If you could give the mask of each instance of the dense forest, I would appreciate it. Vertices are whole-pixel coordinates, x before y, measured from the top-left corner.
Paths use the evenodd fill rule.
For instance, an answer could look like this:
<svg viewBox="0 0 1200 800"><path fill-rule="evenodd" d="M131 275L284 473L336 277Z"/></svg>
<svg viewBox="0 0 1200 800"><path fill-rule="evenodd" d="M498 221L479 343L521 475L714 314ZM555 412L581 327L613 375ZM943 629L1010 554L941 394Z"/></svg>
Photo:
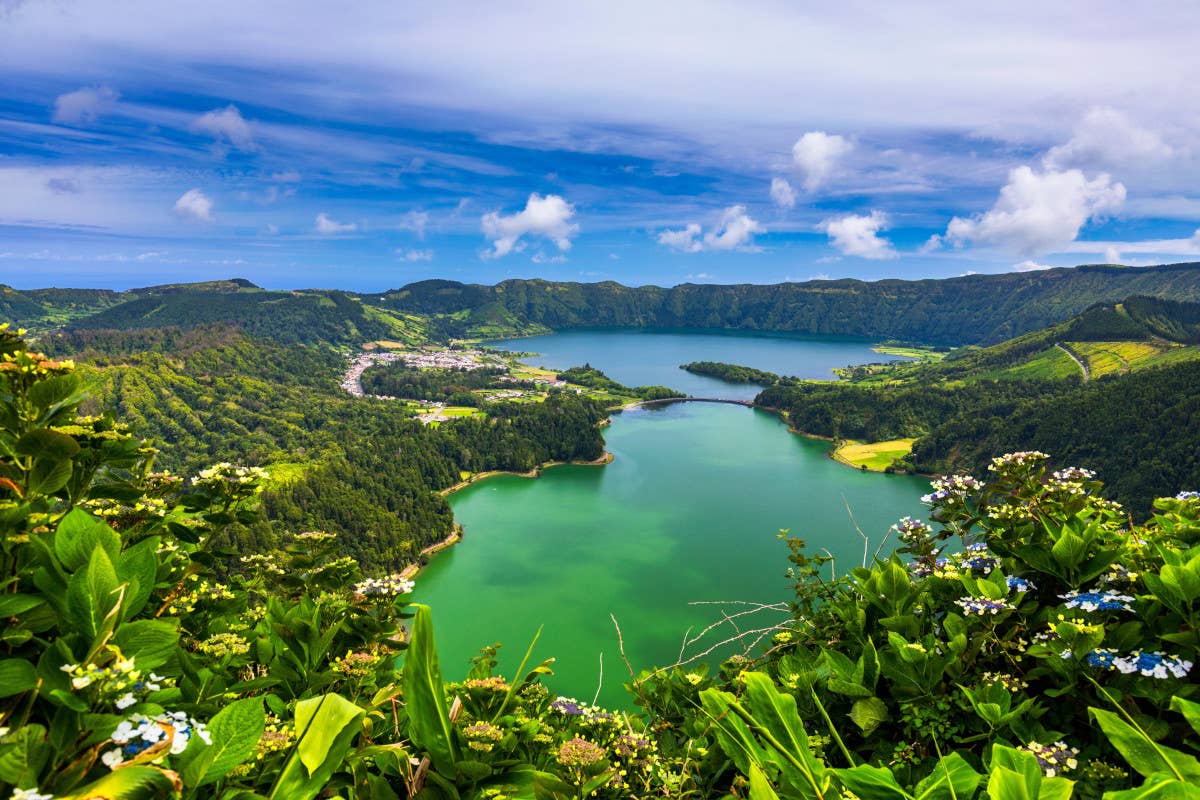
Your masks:
<svg viewBox="0 0 1200 800"><path fill-rule="evenodd" d="M680 368L692 373L716 378L730 383L752 383L768 387L780 383L781 379L779 375L755 368L721 362L700 361L683 364Z"/></svg>
<svg viewBox="0 0 1200 800"><path fill-rule="evenodd" d="M213 462L230 461L267 468L270 477L261 496L267 519L255 526L238 527L229 534L245 550L262 550L278 545L275 522L287 530L326 529L344 532L339 545L370 573L390 571L451 531L454 522L448 504L436 492L459 481L462 473L499 469L527 471L544 462L599 458L604 449L598 424L607 414L601 405L585 397L565 393L538 403L516 405L488 404L487 418L449 420L435 427L420 424L398 403L351 398L338 385L346 359L328 348L300 346L252 336L222 324L182 329L174 328L121 331L70 331L49 336L42 342L52 354L77 357L94 395L85 408L113 407L137 435L150 438L160 448L159 464L186 476Z"/></svg>
<svg viewBox="0 0 1200 800"><path fill-rule="evenodd" d="M991 344L1059 322L1099 302L1113 302L1132 295L1200 301L1200 262L1144 268L1091 266L991 275L973 275L947 279L862 281L849 279L766 285L680 285L669 289L652 286L631 288L612 282L588 284L512 279L490 287L443 280L422 281L380 295L364 296L363 301L408 313L442 314L500 304L519 318L557 329L580 327L652 327L723 328L835 335L851 335L939 344Z"/></svg>
<svg viewBox="0 0 1200 800"><path fill-rule="evenodd" d="M39 332L77 320L80 328L188 327L218 322L237 325L247 333L288 342L357 344L374 339L502 338L576 327L722 328L827 335L849 335L937 344L992 344L1058 323L1097 303L1113 303L1132 295L1183 301L1200 301L1200 262L1146 267L1095 265L1028 272L907 281L818 280L770 285L696 285L627 287L610 281L590 284L516 279L489 286L430 279L373 295L330 290L266 291L243 279L150 287L122 292L94 290L15 290L0 285L0 317Z"/></svg>

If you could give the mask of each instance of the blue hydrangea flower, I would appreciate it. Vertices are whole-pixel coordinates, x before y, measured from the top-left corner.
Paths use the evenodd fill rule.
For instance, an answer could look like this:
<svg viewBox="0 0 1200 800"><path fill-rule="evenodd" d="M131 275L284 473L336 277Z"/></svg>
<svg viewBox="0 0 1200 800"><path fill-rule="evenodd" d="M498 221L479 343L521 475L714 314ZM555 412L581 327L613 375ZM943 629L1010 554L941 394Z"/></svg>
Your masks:
<svg viewBox="0 0 1200 800"><path fill-rule="evenodd" d="M1080 591L1076 590L1059 596L1068 608L1078 608L1086 612L1120 610L1133 611L1132 607L1128 604L1134 601L1133 597L1110 591Z"/></svg>

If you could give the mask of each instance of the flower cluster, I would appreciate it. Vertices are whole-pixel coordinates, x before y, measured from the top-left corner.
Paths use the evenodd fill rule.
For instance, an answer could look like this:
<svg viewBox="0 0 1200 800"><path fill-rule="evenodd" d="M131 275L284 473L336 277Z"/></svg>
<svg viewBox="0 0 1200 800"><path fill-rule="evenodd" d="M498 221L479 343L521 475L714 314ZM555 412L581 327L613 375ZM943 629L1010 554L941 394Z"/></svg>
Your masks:
<svg viewBox="0 0 1200 800"><path fill-rule="evenodd" d="M411 593L415 587L414 581L398 575L378 579L367 579L358 583L354 587L354 593L368 597L376 596L383 597L388 597Z"/></svg>
<svg viewBox="0 0 1200 800"><path fill-rule="evenodd" d="M580 716L584 714L584 707L576 699L559 696L550 705L550 710L562 715L569 716Z"/></svg>
<svg viewBox="0 0 1200 800"><path fill-rule="evenodd" d="M1085 482L1092 480L1095 474L1092 470L1074 467L1069 467L1054 472L1047 484L1048 491L1064 494L1080 496L1086 494Z"/></svg>
<svg viewBox="0 0 1200 800"><path fill-rule="evenodd" d="M965 574L988 575L999 565L999 560L989 552L986 544L979 543L967 546L964 552L952 554L951 556L937 559L934 563L932 573L935 577L953 580L957 580ZM918 578L930 574L928 569L918 568L913 571Z"/></svg>
<svg viewBox="0 0 1200 800"><path fill-rule="evenodd" d="M53 795L39 792L37 788L35 787L31 789L14 789L11 795L11 800L54 800Z"/></svg>
<svg viewBox="0 0 1200 800"><path fill-rule="evenodd" d="M1038 451L1018 451L993 458L988 468L992 472L1002 472L1014 467L1023 467L1037 464L1048 459L1048 454Z"/></svg>
<svg viewBox="0 0 1200 800"><path fill-rule="evenodd" d="M212 743L211 736L204 726L183 712L168 712L153 718L140 714L135 714L120 723L110 737L112 742L120 747L103 752L100 760L111 769L116 769L127 761L139 758L154 760L166 754L177 755L184 751L193 735L197 736L208 745ZM154 757L147 755L150 750Z"/></svg>
<svg viewBox="0 0 1200 800"><path fill-rule="evenodd" d="M1132 571L1125 566L1120 564L1115 564L1109 568L1109 571L1098 579L1099 583L1107 585L1116 584L1133 584L1139 577L1139 573Z"/></svg>
<svg viewBox="0 0 1200 800"><path fill-rule="evenodd" d="M980 677L979 681L980 685L1000 685L1009 691L1014 693L1022 690L1028 687L1028 683L1021 679L1009 674L992 672L985 672Z"/></svg>
<svg viewBox="0 0 1200 800"><path fill-rule="evenodd" d="M506 694L510 688L509 684L502 676L490 676L486 678L478 678L465 680L462 685L467 691L473 694L480 693Z"/></svg>
<svg viewBox="0 0 1200 800"><path fill-rule="evenodd" d="M227 504L251 497L261 492L269 475L266 471L258 467L249 467L222 462L201 471L192 481L192 485L198 490L223 499Z"/></svg>
<svg viewBox="0 0 1200 800"><path fill-rule="evenodd" d="M172 615L179 615L194 612L197 604L204 601L229 600L234 598L234 594L227 585L220 583L210 583L206 580L200 582L195 574L189 577L199 583L189 591L180 593L169 600L165 610Z"/></svg>
<svg viewBox="0 0 1200 800"><path fill-rule="evenodd" d="M332 541L337 538L336 534L320 531L307 531L295 535L296 541L307 544L314 544Z"/></svg>
<svg viewBox="0 0 1200 800"><path fill-rule="evenodd" d="M1017 576L1009 576L1005 579L1010 592L1023 593L1028 592L1036 587L1032 582L1025 578Z"/></svg>
<svg viewBox="0 0 1200 800"><path fill-rule="evenodd" d="M1134 597L1109 591L1080 591L1076 590L1059 596L1068 608L1078 608L1086 612L1120 610L1133 611L1132 607L1128 604L1134 601Z"/></svg>
<svg viewBox="0 0 1200 800"><path fill-rule="evenodd" d="M988 615L996 615L1002 612L1013 610L1013 606L1008 602L1001 600L992 600L984 598L966 597L953 601L962 608L964 614L970 616L974 615L982 617Z"/></svg>
<svg viewBox="0 0 1200 800"><path fill-rule="evenodd" d="M1135 651L1123 656L1111 649L1099 648L1088 653L1084 660L1091 666L1103 670L1116 671L1126 674L1137 673L1145 677L1151 677L1162 680L1173 677L1178 678L1186 677L1193 666L1193 662L1182 659L1178 656L1166 654L1160 651L1153 652Z"/></svg>
<svg viewBox="0 0 1200 800"><path fill-rule="evenodd" d="M235 633L217 633L195 645L197 651L215 658L223 658L227 656L235 656L248 654L250 647L249 643Z"/></svg>
<svg viewBox="0 0 1200 800"><path fill-rule="evenodd" d="M581 768L591 766L603 760L605 756L605 750L596 744L580 737L576 737L564 743L559 749L556 758L559 764L568 767Z"/></svg>
<svg viewBox="0 0 1200 800"><path fill-rule="evenodd" d="M1200 491L1181 491L1176 495L1175 499L1180 501L1195 500L1200 499Z"/></svg>
<svg viewBox="0 0 1200 800"><path fill-rule="evenodd" d="M940 504L963 499L970 494L979 490L983 485L970 475L953 475L933 480L930 485L934 490L931 494L924 495L921 499L923 503L932 504Z"/></svg>
<svg viewBox="0 0 1200 800"><path fill-rule="evenodd" d="M128 708L151 693L160 690L165 678L152 672L147 675L135 668L134 659L117 658L113 663L104 667L93 664L82 665L72 664L63 665L60 669L71 677L72 688L77 691L90 687L103 699L112 701L118 709Z"/></svg>
<svg viewBox="0 0 1200 800"><path fill-rule="evenodd" d="M379 660L376 655L366 652L348 652L344 656L334 660L331 666L332 670L349 678L362 679L370 676Z"/></svg>
<svg viewBox="0 0 1200 800"><path fill-rule="evenodd" d="M925 523L906 516L902 518L892 527L901 541L909 545L921 544L927 540L932 532L932 527Z"/></svg>
<svg viewBox="0 0 1200 800"><path fill-rule="evenodd" d="M479 721L465 727L462 732L468 743L468 747L479 752L490 752L503 738L503 730L487 722Z"/></svg>
<svg viewBox="0 0 1200 800"><path fill-rule="evenodd" d="M263 574L282 575L286 572L277 564L274 556L269 554L263 554L259 553L240 557L240 562L245 565L248 570L253 572L257 572Z"/></svg>
<svg viewBox="0 0 1200 800"><path fill-rule="evenodd" d="M1053 777L1062 773L1076 769L1078 765L1077 757L1079 753L1079 749L1068 747L1062 740L1049 745L1043 745L1037 742L1031 742L1026 745L1021 745L1017 749L1030 753L1036 757L1046 776Z"/></svg>

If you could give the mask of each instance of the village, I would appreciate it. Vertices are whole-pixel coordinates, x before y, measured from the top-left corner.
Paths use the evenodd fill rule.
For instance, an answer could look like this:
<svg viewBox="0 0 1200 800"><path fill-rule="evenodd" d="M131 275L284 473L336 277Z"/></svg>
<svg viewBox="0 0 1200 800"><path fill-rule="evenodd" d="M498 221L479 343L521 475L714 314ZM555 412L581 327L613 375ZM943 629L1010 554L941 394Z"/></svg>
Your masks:
<svg viewBox="0 0 1200 800"><path fill-rule="evenodd" d="M507 374L496 376L496 383L513 384L515 388L496 388L477 391L482 400L489 402L535 402L541 400L551 389L581 392L580 388L572 387L549 371L525 366L513 359L506 360L501 354L475 349L429 349L402 351L373 349L352 355L340 384L343 390L354 397L403 402L413 405L416 419L426 424L438 423L456 417L483 415L481 410L468 406L452 406L439 402L368 393L362 387L362 375L371 367L398 363L414 369L434 369L470 372L485 369L504 369ZM517 388L531 385L536 388Z"/></svg>

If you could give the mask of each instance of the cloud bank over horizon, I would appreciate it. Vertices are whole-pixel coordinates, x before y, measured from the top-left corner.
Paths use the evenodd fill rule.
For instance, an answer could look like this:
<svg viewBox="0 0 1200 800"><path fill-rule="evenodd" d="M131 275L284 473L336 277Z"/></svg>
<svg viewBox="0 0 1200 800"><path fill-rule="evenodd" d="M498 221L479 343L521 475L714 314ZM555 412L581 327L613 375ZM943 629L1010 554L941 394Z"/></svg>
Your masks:
<svg viewBox="0 0 1200 800"><path fill-rule="evenodd" d="M421 8L371 1L344 8L299 0L282 16L264 4L216 0L202 8L131 0L119 16L97 0L66 5L18 3L0 12L0 62L11 88L0 101L0 220L5 284L116 285L223 276L230 266L264 286L318 285L333 276L351 288L376 290L431 276L488 282L516 276L671 284L701 276L720 282L776 282L796 274L920 278L1110 261L1142 264L1200 256L1200 67L1200 7L1068 1L1052 8L1028 2L948 13L936 2L804 9L766 2L667 2L648 7L530 2L492 9L486 17L458 0Z"/></svg>

